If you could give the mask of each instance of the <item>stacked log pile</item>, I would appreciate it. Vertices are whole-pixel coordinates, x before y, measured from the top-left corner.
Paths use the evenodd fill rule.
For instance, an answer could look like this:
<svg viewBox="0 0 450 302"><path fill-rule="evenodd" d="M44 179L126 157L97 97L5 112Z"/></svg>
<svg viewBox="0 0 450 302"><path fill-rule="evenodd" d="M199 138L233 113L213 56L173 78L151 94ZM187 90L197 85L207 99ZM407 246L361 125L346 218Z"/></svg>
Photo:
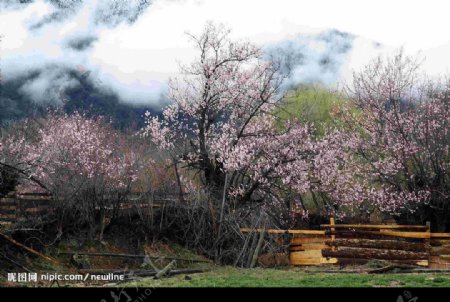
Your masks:
<svg viewBox="0 0 450 302"><path fill-rule="evenodd" d="M326 230L325 234L329 236L325 242L326 248L322 249L322 256L328 259L334 258L338 264L362 264L372 260L385 260L403 264L413 265L428 266L428 260L431 248L430 243L431 238L428 226L377 225L340 225L330 224L328 225L322 225Z"/></svg>
<svg viewBox="0 0 450 302"><path fill-rule="evenodd" d="M429 261L429 267L432 269L450 269L450 234L442 233L432 233L432 235L430 243L431 245Z"/></svg>
<svg viewBox="0 0 450 302"><path fill-rule="evenodd" d="M289 261L290 265L350 264L364 264L372 260L382 260L397 267L412 266L423 266L435 269L450 269L450 233L430 233L430 224L424 225L383 225L369 224L365 225L359 224L335 224L334 219L330 219L330 224L321 225L322 230L265 230L269 234L274 234L283 238L279 243L285 245L289 242ZM241 229L242 232L258 232L258 229Z"/></svg>

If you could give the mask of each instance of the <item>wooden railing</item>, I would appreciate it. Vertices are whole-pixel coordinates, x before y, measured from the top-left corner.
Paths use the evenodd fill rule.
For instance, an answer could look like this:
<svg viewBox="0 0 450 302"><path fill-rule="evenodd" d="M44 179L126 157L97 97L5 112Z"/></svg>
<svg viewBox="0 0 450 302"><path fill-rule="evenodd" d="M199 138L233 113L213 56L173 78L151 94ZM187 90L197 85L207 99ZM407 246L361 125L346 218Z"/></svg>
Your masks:
<svg viewBox="0 0 450 302"><path fill-rule="evenodd" d="M41 193L26 193L19 195L14 194L4 195L0 196L0 223L4 224L7 223L13 223L22 218L26 218L35 216L41 214L49 209L51 205L51 197L49 194Z"/></svg>
<svg viewBox="0 0 450 302"><path fill-rule="evenodd" d="M16 194L0 195L0 224L11 224L23 219L32 218L50 212L54 207L55 202L50 194L42 193L24 193L20 194ZM120 203L118 209L124 213L136 210L152 209L161 207L164 203L178 200L179 194L167 194L161 195L144 192L134 192L127 194L127 198ZM106 209L112 208L107 206Z"/></svg>

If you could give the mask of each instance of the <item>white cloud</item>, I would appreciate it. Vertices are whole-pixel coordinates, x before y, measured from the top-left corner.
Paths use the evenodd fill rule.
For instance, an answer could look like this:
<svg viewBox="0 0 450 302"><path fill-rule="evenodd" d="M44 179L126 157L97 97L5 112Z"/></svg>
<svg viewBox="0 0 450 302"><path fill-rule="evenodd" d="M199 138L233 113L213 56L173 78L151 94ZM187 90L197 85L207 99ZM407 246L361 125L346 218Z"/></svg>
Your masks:
<svg viewBox="0 0 450 302"><path fill-rule="evenodd" d="M142 0L123 1L114 7L109 0L86 1L79 7L73 7L66 13L34 30L30 30L30 26L36 25L38 21L60 12L48 2L40 0L29 5L4 9L0 17L0 31L3 37L1 48L1 64L3 77L8 78L30 69L56 64L76 68L79 64L94 72L102 82L120 95L126 102L143 102L156 101L164 91L166 80L178 71L178 62L189 62L196 55L184 33L188 31L194 33L200 32L206 21L220 22L230 27L234 38L244 38L261 45L265 45L288 39L295 39L298 34L309 35L333 28L359 36L354 41L351 55L338 59L345 64L340 71L343 78L347 80L353 68L358 68L381 51L402 46L411 54L423 49L428 62L423 67L432 72L444 72L450 67L450 43L447 31L450 26L447 1L433 0L424 1L388 0L367 1L349 0L190 0L155 0L145 9ZM66 41L77 37L97 37L91 46L81 51L69 48ZM311 63L307 70L320 74L321 70ZM378 41L388 47L378 49L372 41ZM325 45L316 44L316 49L320 55ZM325 74L326 78L333 80L334 74ZM306 71L298 70L299 76ZM38 83L32 87L41 87Z"/></svg>

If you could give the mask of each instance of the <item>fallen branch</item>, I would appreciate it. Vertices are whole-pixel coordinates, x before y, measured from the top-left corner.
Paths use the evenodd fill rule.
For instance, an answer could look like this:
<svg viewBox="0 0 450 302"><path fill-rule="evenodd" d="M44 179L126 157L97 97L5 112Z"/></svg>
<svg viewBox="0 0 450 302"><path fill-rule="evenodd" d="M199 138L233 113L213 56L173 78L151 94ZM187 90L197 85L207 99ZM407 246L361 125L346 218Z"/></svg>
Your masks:
<svg viewBox="0 0 450 302"><path fill-rule="evenodd" d="M153 277L156 279L158 279L167 274L174 266L176 262L177 261L173 260L161 270L157 272L157 274Z"/></svg>
<svg viewBox="0 0 450 302"><path fill-rule="evenodd" d="M1 256L6 260L11 263L23 270L27 272L32 273L32 271L26 267L19 263L8 257L2 253L0 253L0 257Z"/></svg>
<svg viewBox="0 0 450 302"><path fill-rule="evenodd" d="M40 257L49 261L53 263L58 265L60 264L57 260L50 257L39 252L24 245L20 243L8 236L1 233L0 234L0 238L2 238L12 244L30 253Z"/></svg>
<svg viewBox="0 0 450 302"><path fill-rule="evenodd" d="M132 258L139 258L137 259L145 258L147 257L151 259L166 260L171 260L184 261L196 263L208 263L211 261L205 260L192 259L182 258L172 257L160 256L162 257L155 256L132 254L123 254L105 253L73 252L59 252L60 255L74 255L74 254L87 256L94 257L99 257Z"/></svg>
<svg viewBox="0 0 450 302"><path fill-rule="evenodd" d="M387 265L387 266L380 268L375 269L367 271L368 274L375 274L384 273L392 270L397 267L394 265Z"/></svg>
<svg viewBox="0 0 450 302"><path fill-rule="evenodd" d="M379 262L386 263L386 266L379 268L374 269L367 271L368 274L372 274L383 273L394 270L395 269L405 269L409 270L413 269L417 269L418 268L412 265L403 264L399 263L395 263L387 261L381 261Z"/></svg>

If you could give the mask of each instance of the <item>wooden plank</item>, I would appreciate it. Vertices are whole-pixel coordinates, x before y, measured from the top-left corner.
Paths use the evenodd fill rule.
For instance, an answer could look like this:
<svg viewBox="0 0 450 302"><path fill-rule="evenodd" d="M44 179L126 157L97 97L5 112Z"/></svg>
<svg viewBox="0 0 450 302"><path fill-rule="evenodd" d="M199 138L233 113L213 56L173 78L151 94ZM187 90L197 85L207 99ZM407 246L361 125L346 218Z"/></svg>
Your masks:
<svg viewBox="0 0 450 302"><path fill-rule="evenodd" d="M343 265L356 265L356 264L360 265L368 263L371 259L353 258L329 258L332 259L336 259L338 264ZM425 267L427 267L429 264L428 260L416 260L412 259L414 260L391 260L388 262L394 263L410 265L415 265Z"/></svg>
<svg viewBox="0 0 450 302"><path fill-rule="evenodd" d="M380 225L360 224L322 224L319 226L326 228L350 228L371 229L421 229L426 230L428 226L418 225Z"/></svg>
<svg viewBox="0 0 450 302"><path fill-rule="evenodd" d="M0 198L0 204L3 202L15 201L16 199L17 198L9 197L3 197L5 198Z"/></svg>
<svg viewBox="0 0 450 302"><path fill-rule="evenodd" d="M431 233L431 238L434 238L432 239L437 238L435 239L442 238L449 238L450 240L450 233Z"/></svg>
<svg viewBox="0 0 450 302"><path fill-rule="evenodd" d="M323 236L317 237L295 237L295 236L290 240L290 244L293 245L311 244L316 243L324 243L327 238L328 237Z"/></svg>
<svg viewBox="0 0 450 302"><path fill-rule="evenodd" d="M317 252L316 253L300 252L290 252L289 256L290 262L290 263L295 265L298 264L320 264L320 259L323 258L321 254Z"/></svg>
<svg viewBox="0 0 450 302"><path fill-rule="evenodd" d="M299 251L316 250L321 250L325 248L327 248L327 246L323 244L312 244L310 245L300 245L290 246L290 251Z"/></svg>
<svg viewBox="0 0 450 302"><path fill-rule="evenodd" d="M291 254L295 254L297 258L298 257L300 258L304 258L311 259L309 258L318 259L322 258L322 250L307 250L305 251L299 251L291 252Z"/></svg>
<svg viewBox="0 0 450 302"><path fill-rule="evenodd" d="M390 236L392 236L404 238L416 238L423 239L430 238L430 234L432 233L424 232L406 232L394 231L378 232L374 232L370 231L370 233L374 234L378 234L379 233L383 235Z"/></svg>
<svg viewBox="0 0 450 302"><path fill-rule="evenodd" d="M52 195L49 193L36 193L31 192L27 193L23 193L17 194L15 196L19 197L26 196L32 196L45 197L49 197Z"/></svg>
<svg viewBox="0 0 450 302"><path fill-rule="evenodd" d="M390 231L371 231L367 230L363 231L355 230L357 231L340 231L338 230L333 232L331 231L326 231L326 235L333 235L351 237L352 233L358 236L367 235L390 236L405 238L412 238L421 239L430 238L431 233L425 232L412 232Z"/></svg>
<svg viewBox="0 0 450 302"><path fill-rule="evenodd" d="M22 210L35 209L50 209L53 208L49 205L47 205L39 204L40 205L35 204L21 204L18 208Z"/></svg>
<svg viewBox="0 0 450 302"><path fill-rule="evenodd" d="M17 210L15 209L4 209L0 208L0 215L3 215L16 214Z"/></svg>
<svg viewBox="0 0 450 302"><path fill-rule="evenodd" d="M335 220L333 215L330 219L330 227L331 225L330 231L333 232L336 230L335 225ZM335 241L336 237L335 235L331 235L331 240L332 242ZM334 245L332 248L333 249L335 249Z"/></svg>
<svg viewBox="0 0 450 302"><path fill-rule="evenodd" d="M322 256L321 255L302 252L291 252L289 255L289 260L291 265L320 265Z"/></svg>
<svg viewBox="0 0 450 302"><path fill-rule="evenodd" d="M430 255L435 256L446 255L450 254L450 246L441 246L437 247L431 247L430 251Z"/></svg>
<svg viewBox="0 0 450 302"><path fill-rule="evenodd" d="M264 232L271 234L282 234L286 233L293 234L315 235L325 235L325 231L323 230L290 230L272 229L268 229ZM241 232L245 233L254 232L258 232L258 233L262 230L260 229L244 228L240 228Z"/></svg>
<svg viewBox="0 0 450 302"><path fill-rule="evenodd" d="M431 238L431 240L430 241L432 245L450 245L450 239L441 239Z"/></svg>
<svg viewBox="0 0 450 302"><path fill-rule="evenodd" d="M305 265L321 265L321 259L298 259L294 258L291 260L290 258L290 265L296 266Z"/></svg>
<svg viewBox="0 0 450 302"><path fill-rule="evenodd" d="M450 269L450 263L444 263L434 262L430 262L428 266L429 269Z"/></svg>
<svg viewBox="0 0 450 302"><path fill-rule="evenodd" d="M0 217L0 221L3 222L15 222L16 220L16 218L6 217Z"/></svg>
<svg viewBox="0 0 450 302"><path fill-rule="evenodd" d="M330 257L326 257L326 259L335 259L337 260L337 264L342 265L361 265L365 264L371 260L369 259L351 258L344 258L340 257L334 258Z"/></svg>
<svg viewBox="0 0 450 302"><path fill-rule="evenodd" d="M19 199L17 203L19 206L26 205L49 205L54 204L54 201L47 199Z"/></svg>
<svg viewBox="0 0 450 302"><path fill-rule="evenodd" d="M429 268L438 269L445 269L450 268L450 259L447 259L443 257L437 256L430 256L429 261Z"/></svg>
<svg viewBox="0 0 450 302"><path fill-rule="evenodd" d="M427 267L429 266L429 261L427 260L418 260L416 263L416 265Z"/></svg>
<svg viewBox="0 0 450 302"><path fill-rule="evenodd" d="M0 202L0 207L6 207L15 206L18 204L15 202L10 201L8 202Z"/></svg>
<svg viewBox="0 0 450 302"><path fill-rule="evenodd" d="M338 259L336 258L327 258L323 257L320 259L320 263L323 264L336 264L338 263Z"/></svg>
<svg viewBox="0 0 450 302"><path fill-rule="evenodd" d="M435 262L437 263L441 262L441 258L442 260L446 260L444 259L439 256L432 255L429 257L429 261L431 262Z"/></svg>

